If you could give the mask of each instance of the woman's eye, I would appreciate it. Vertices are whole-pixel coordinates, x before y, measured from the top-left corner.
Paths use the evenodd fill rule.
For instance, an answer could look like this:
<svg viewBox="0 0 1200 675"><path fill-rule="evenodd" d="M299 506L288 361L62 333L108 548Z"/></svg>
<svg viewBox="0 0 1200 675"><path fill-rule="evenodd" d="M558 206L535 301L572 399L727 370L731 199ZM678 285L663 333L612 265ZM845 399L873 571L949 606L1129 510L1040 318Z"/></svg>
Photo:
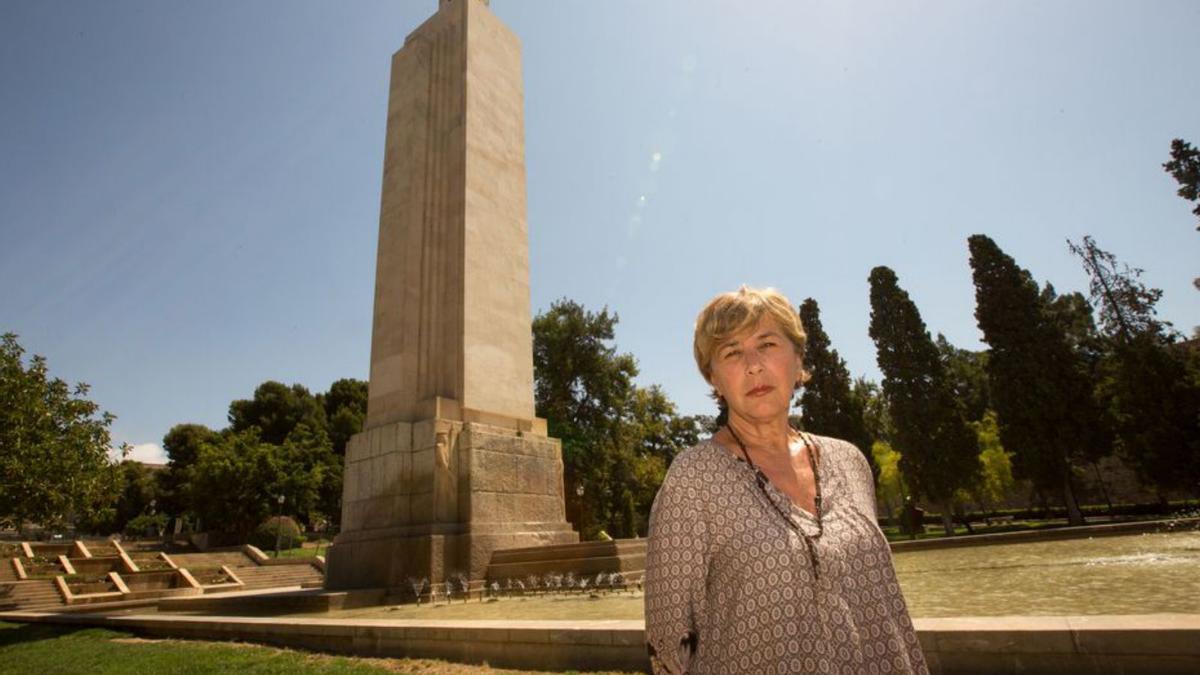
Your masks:
<svg viewBox="0 0 1200 675"><path fill-rule="evenodd" d="M727 360L731 358L739 356L741 354L740 350L730 350L724 353L723 358Z"/></svg>

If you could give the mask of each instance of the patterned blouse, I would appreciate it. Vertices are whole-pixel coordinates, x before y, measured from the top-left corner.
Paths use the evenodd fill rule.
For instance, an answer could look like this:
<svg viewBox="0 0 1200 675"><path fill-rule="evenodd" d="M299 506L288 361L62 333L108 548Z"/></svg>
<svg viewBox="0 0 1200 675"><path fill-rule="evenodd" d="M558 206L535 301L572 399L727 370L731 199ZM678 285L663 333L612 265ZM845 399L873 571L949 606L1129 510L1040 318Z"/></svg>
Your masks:
<svg viewBox="0 0 1200 675"><path fill-rule="evenodd" d="M651 510L645 579L646 637L654 673L928 673L927 667L895 575L889 546L876 521L873 477L865 457L850 442L815 436L819 450L817 469L823 500L823 533L814 542L817 571L803 539L784 521L784 513L809 537L818 533L816 519L768 482L764 490L757 487L754 469L710 438L680 454L672 464Z"/></svg>

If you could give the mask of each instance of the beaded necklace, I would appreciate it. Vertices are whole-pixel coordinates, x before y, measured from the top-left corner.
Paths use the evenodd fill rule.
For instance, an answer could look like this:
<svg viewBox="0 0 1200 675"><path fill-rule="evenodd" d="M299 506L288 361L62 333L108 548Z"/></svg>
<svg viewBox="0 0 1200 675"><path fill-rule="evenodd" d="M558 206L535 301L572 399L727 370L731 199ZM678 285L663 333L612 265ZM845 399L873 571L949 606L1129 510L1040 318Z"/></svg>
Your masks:
<svg viewBox="0 0 1200 675"><path fill-rule="evenodd" d="M754 470L756 482L761 492L767 500L783 518L785 523L802 538L806 547L816 579L820 580L820 568L815 546L815 541L820 539L823 533L822 502L822 494L819 476L813 458L813 453L820 450L811 435L799 432L808 449L808 460L814 479L816 493L814 498L815 516L817 523L817 534L809 536L794 522L789 513L784 511L765 489L769 481L765 474L756 466L749 456L746 446L729 424L726 428L737 443L747 464Z"/></svg>

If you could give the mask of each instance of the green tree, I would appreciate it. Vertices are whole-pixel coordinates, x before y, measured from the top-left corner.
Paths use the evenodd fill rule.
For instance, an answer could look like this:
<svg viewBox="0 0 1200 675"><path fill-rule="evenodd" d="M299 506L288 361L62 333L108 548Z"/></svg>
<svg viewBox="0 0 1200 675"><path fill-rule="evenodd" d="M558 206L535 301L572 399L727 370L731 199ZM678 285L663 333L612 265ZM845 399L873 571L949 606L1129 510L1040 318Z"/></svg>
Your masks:
<svg viewBox="0 0 1200 675"><path fill-rule="evenodd" d="M877 500L881 500L885 506L885 511L890 519L894 522L903 506L907 491L903 483L903 478L899 465L901 457L886 441L875 441L872 447L873 464L879 467L879 474L877 478Z"/></svg>
<svg viewBox="0 0 1200 675"><path fill-rule="evenodd" d="M863 400L853 395L853 383L845 362L833 347L820 319L820 310L816 300L807 297L799 308L801 323L807 335L804 363L811 376L798 400L798 406L802 412L801 423L804 430L846 440L852 443L863 453L876 477L879 473L870 449L873 441L864 420Z"/></svg>
<svg viewBox="0 0 1200 675"><path fill-rule="evenodd" d="M1145 286L1139 279L1145 270L1120 264L1114 255L1098 247L1092 237L1085 236L1080 245L1068 240L1069 250L1080 259L1089 278L1089 288L1092 299L1100 306L1099 318L1102 329L1110 336L1126 341L1140 334L1169 332L1170 325L1157 319L1156 305L1162 294L1161 290Z"/></svg>
<svg viewBox="0 0 1200 675"><path fill-rule="evenodd" d="M330 439L324 429L311 427L302 423L295 428L278 448L278 454L284 473L278 479L273 489L287 498L290 506L288 513L310 526L340 514L343 459L332 451Z"/></svg>
<svg viewBox="0 0 1200 675"><path fill-rule="evenodd" d="M148 515L152 510L158 513L161 488L157 474L142 463L126 459L117 465L118 481L118 496L113 507L79 522L78 526L81 530L105 535L124 531L128 522L141 515Z"/></svg>
<svg viewBox="0 0 1200 675"><path fill-rule="evenodd" d="M632 382L638 371L632 355L618 353L612 343L617 317L606 309L592 313L579 304L563 298L533 320L536 414L547 419L549 434L562 440L568 517L587 539L603 530L616 537L644 533L649 506L671 460L679 450L695 443L700 427L695 419L678 417L675 407L657 387L639 388Z"/></svg>
<svg viewBox="0 0 1200 675"><path fill-rule="evenodd" d="M610 526L612 491L612 469L617 466L615 425L630 396L637 369L632 355L618 354L611 344L618 317L604 309L597 313L588 311L573 301L564 299L556 302L546 311L535 317L532 324L536 413L547 420L549 435L561 439L564 465L564 478L568 516L585 537L593 536L599 530Z"/></svg>
<svg viewBox="0 0 1200 675"><path fill-rule="evenodd" d="M281 445L264 442L257 427L241 431L228 431L219 435L215 441L202 444L197 458L188 471L189 507L200 519L206 529L234 533L245 539L261 523L278 509L277 496L285 496L284 513L307 520L312 518L319 503L320 489L333 456L323 430L314 430L301 423Z"/></svg>
<svg viewBox="0 0 1200 675"><path fill-rule="evenodd" d="M190 423L184 423L173 426L163 438L163 448L168 457L168 465L182 470L190 466L196 459L203 444L214 442L218 433L202 424Z"/></svg>
<svg viewBox="0 0 1200 675"><path fill-rule="evenodd" d="M1163 164L1163 168L1174 178L1179 185L1177 193L1180 197L1196 204L1192 212L1200 219L1200 150L1194 148L1187 142L1181 139L1174 139L1171 144L1171 159ZM1200 277L1196 277L1193 283L1196 288L1200 290ZM1200 326L1195 332L1200 337ZM1196 230L1200 230L1199 223Z"/></svg>
<svg viewBox="0 0 1200 675"><path fill-rule="evenodd" d="M1163 164L1163 168L1173 177L1180 186L1177 193L1180 197L1197 204L1192 212L1200 219L1200 150L1193 148L1191 144L1181 139L1174 139L1171 143L1171 159ZM1199 224L1196 230L1200 230Z"/></svg>
<svg viewBox="0 0 1200 675"><path fill-rule="evenodd" d="M1097 362L1107 347L1096 326L1092 305L1082 293L1076 292L1059 295L1051 284L1046 283L1041 292L1041 300L1048 316L1058 324L1063 332L1072 351L1089 363Z"/></svg>
<svg viewBox="0 0 1200 675"><path fill-rule="evenodd" d="M987 351L973 351L955 347L939 332L935 342L948 382L965 418L969 421L974 422L981 420L990 408L990 395L986 371Z"/></svg>
<svg viewBox="0 0 1200 675"><path fill-rule="evenodd" d="M49 377L46 359L35 354L26 368L23 357L24 352L14 333L5 333L0 342L0 524L20 529L30 522L49 527L60 527L75 517L88 518L111 506L115 499L119 476L116 467L108 458L111 444L109 430L114 417L86 398L88 387L83 382L71 387L64 380Z"/></svg>
<svg viewBox="0 0 1200 675"><path fill-rule="evenodd" d="M123 530L127 522L140 515L158 511L159 484L154 473L141 462L127 460L120 463L123 481L123 488L115 506L114 532Z"/></svg>
<svg viewBox="0 0 1200 675"><path fill-rule="evenodd" d="M982 469L981 479L973 491L978 502L986 508L1003 501L1011 494L1015 486L1012 470L1011 456L1004 448L1000 439L999 425L995 411L988 410L978 421L972 423L978 439L980 448L980 461Z"/></svg>
<svg viewBox="0 0 1200 675"><path fill-rule="evenodd" d="M665 464L669 464L678 452L699 442L702 427L696 417L679 415L675 405L657 384L646 387L634 387L625 410L626 426L637 430L636 441L645 452L662 459Z"/></svg>
<svg viewBox="0 0 1200 675"><path fill-rule="evenodd" d="M357 379L343 378L332 383L328 392L318 396L328 421L328 430L334 453L344 457L346 445L351 436L362 431L367 409L368 393L368 383Z"/></svg>
<svg viewBox="0 0 1200 675"><path fill-rule="evenodd" d="M1098 366L1102 374L1099 393L1107 405L1116 433L1118 450L1138 473L1141 481L1161 489L1184 489L1200 495L1200 399L1200 357L1177 343L1177 336L1168 323L1158 320L1155 307L1162 291L1147 287L1139 280L1142 270L1119 264L1114 255L1099 248L1091 237L1085 237L1080 245L1070 244L1071 251L1080 258L1089 277L1092 300L1101 306L1101 326L1111 347Z"/></svg>
<svg viewBox="0 0 1200 675"><path fill-rule="evenodd" d="M978 443L958 404L938 351L915 305L904 290L899 287L895 273L889 268L880 266L873 269L869 277L871 306L870 335L876 344L878 364L884 376L882 385L893 427L891 444L900 454L900 466L911 488L940 506L944 528L948 535L953 534L953 499L957 490L973 484L979 474Z"/></svg>
<svg viewBox="0 0 1200 675"><path fill-rule="evenodd" d="M1042 492L1061 494L1071 524L1082 524L1083 517L1074 494L1073 462L1080 462L1109 446L1103 416L1093 397L1093 384L1079 355L1074 352L1065 330L1049 311L1032 276L983 234L969 237L970 261L976 293L976 319L990 349L987 366L992 402L998 416L1001 444L1013 454L1013 468L1017 475L1027 478Z"/></svg>
<svg viewBox="0 0 1200 675"><path fill-rule="evenodd" d="M219 435L214 441L202 444L194 461L188 470L187 486L190 510L199 518L202 529L236 533L244 537L275 510L274 496L279 492L266 488L278 482L276 446L261 441L259 430L255 427L241 432L230 432Z"/></svg>
<svg viewBox="0 0 1200 675"><path fill-rule="evenodd" d="M218 432L196 424L178 424L164 438L164 448L170 457L164 499L174 508L200 518L207 528L246 536L267 515L279 494L286 496L286 513L314 527L340 522L345 442L362 428L367 396L367 383L348 378L335 381L327 392L314 395L301 385L266 381L257 387L252 398L230 402L228 429ZM239 471L254 478L256 487L250 504L235 503L236 499L212 499L209 492L223 480L236 480L232 473ZM254 506L255 501L269 502L266 507ZM246 457L230 456L236 452L246 452Z"/></svg>
<svg viewBox="0 0 1200 675"><path fill-rule="evenodd" d="M240 432L256 426L260 431L262 440L269 443L280 445L299 424L306 424L309 428L326 430L328 427L324 409L320 401L304 386L297 384L288 386L276 381L267 381L257 387L251 400L234 400L230 405L228 416L231 431Z"/></svg>
<svg viewBox="0 0 1200 675"><path fill-rule="evenodd" d="M173 426L163 438L163 448L168 456L168 464L161 477L162 487L158 507L161 511L182 517L187 509L186 484L188 477L188 470L197 458L203 444L217 442L218 433L204 425L192 423L184 423Z"/></svg>
<svg viewBox="0 0 1200 675"><path fill-rule="evenodd" d="M863 411L864 423L868 433L873 440L873 444L880 442L889 443L893 434L893 428L887 406L878 383L873 382L864 376L855 379L852 389L852 394Z"/></svg>

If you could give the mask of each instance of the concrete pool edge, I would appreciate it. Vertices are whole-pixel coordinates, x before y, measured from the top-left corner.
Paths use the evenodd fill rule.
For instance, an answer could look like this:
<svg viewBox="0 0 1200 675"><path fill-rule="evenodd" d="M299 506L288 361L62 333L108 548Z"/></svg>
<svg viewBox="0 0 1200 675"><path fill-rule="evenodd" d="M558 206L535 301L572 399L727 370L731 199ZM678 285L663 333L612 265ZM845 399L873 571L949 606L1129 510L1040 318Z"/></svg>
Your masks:
<svg viewBox="0 0 1200 675"><path fill-rule="evenodd" d="M1136 521L1091 525L1051 527L1034 530L1022 530L998 533L956 535L952 537L934 537L923 539L890 541L889 545L894 553L923 550L1002 544L1064 540L1149 533L1172 533L1200 529L1200 516L1162 520Z"/></svg>
<svg viewBox="0 0 1200 675"><path fill-rule="evenodd" d="M0 614L0 621L107 627L159 638L234 640L360 656L437 658L450 661L535 670L647 670L642 620L524 621L385 620L211 616L72 614L12 612ZM913 620L932 673L1190 673L1200 672L1200 614L1156 614L1112 616L1028 616L933 618Z"/></svg>

